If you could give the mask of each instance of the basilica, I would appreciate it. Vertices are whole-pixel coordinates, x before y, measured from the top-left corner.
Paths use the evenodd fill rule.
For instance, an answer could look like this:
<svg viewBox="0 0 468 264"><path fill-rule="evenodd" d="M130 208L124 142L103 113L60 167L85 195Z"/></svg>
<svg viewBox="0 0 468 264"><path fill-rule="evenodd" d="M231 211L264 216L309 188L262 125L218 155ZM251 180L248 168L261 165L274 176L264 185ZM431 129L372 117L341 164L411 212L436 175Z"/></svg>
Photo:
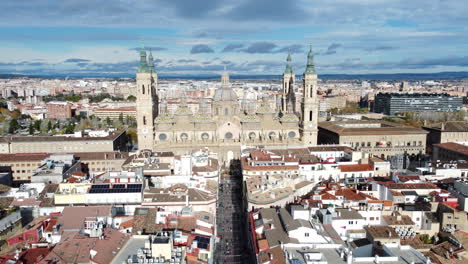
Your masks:
<svg viewBox="0 0 468 264"><path fill-rule="evenodd" d="M183 154L202 149L207 148L211 151L219 153L220 159L224 161L239 157L242 147L250 147L261 146L278 149L294 147L302 147L315 146L317 142L317 127L318 121L317 78L314 65L312 48L308 53L307 64L302 80L302 85L295 86L295 75L292 68L290 55L288 55L287 62L282 78L282 88L281 107L273 109L269 103L268 98L264 97L259 105L255 107L244 107L231 87L226 69L221 78L221 87L216 90L210 105L200 101L199 112L193 113L188 107L185 98L181 98L175 113L169 115L165 101L160 99L158 95L158 78L152 54L148 55L143 48L140 52L140 61L136 76L137 88L137 120L139 149L147 149L155 151L171 151L177 154ZM300 100L300 110L296 109L296 100Z"/></svg>

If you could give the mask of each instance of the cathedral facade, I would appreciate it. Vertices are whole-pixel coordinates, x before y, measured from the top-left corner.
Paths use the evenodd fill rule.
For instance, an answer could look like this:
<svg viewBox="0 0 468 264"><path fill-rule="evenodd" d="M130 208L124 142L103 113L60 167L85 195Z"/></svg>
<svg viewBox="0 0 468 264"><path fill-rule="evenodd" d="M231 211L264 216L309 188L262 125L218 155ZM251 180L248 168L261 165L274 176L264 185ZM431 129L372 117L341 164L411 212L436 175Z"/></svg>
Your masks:
<svg viewBox="0 0 468 264"><path fill-rule="evenodd" d="M152 53L148 57L145 50L140 50L140 62L136 76L137 88L137 128L139 149L149 149L153 151L171 151L177 154L184 154L204 148L208 148L212 151L219 153L221 159L225 161L240 156L240 151L242 146L250 147L259 146L278 149L292 147L305 147L317 145L318 122L317 77L313 60L312 48L308 54L306 70L303 75L303 81L301 87L295 88L295 75L292 69L290 55L288 55L287 64L282 79L283 88L280 109L272 109L266 96L258 107L243 107L229 82L229 76L226 69L221 78L221 87L217 89L212 100L210 111L208 105L201 101L198 113L193 113L187 105L185 98L181 98L176 111L172 114L168 114L166 102L158 97L158 78L154 65ZM296 100L301 100L300 109L296 109ZM299 90L301 96L295 96Z"/></svg>

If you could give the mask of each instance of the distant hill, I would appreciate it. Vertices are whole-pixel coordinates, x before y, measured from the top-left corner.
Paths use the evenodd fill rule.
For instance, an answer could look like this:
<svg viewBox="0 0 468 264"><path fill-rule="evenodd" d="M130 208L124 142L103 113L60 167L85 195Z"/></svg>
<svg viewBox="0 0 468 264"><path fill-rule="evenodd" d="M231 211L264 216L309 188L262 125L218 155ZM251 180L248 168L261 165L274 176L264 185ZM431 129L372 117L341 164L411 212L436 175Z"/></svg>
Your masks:
<svg viewBox="0 0 468 264"><path fill-rule="evenodd" d="M438 73L406 73L384 74L319 74L319 78L327 80L360 80L399 81L406 80L417 81L422 80L468 80L468 72L440 72ZM110 78L114 79L121 78L134 78L136 74L122 73L102 73L84 74L80 73L56 74L27 74L23 75L17 74L0 74L0 78L30 77L43 78L71 78L75 79L84 78ZM162 79L196 79L200 80L207 79L220 79L219 75L210 74L190 75L172 75L162 73L158 75ZM231 75L230 79L254 79L258 80L263 79L280 79L281 75ZM296 76L300 78L301 74Z"/></svg>

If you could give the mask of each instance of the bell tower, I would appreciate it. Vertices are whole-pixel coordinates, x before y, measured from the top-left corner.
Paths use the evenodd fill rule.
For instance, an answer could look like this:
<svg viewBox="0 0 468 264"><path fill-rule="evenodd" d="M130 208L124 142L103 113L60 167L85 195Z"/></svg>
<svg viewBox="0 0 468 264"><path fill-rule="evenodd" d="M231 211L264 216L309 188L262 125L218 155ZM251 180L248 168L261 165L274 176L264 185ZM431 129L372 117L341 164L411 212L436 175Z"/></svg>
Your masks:
<svg viewBox="0 0 468 264"><path fill-rule="evenodd" d="M313 60L314 55L313 54L311 46L308 55L306 69L303 75L303 90L302 107L301 128L300 126L303 143L306 147L311 146L317 146L318 126L318 107L317 92L318 80Z"/></svg>
<svg viewBox="0 0 468 264"><path fill-rule="evenodd" d="M295 112L295 109L288 109L288 107L294 107L295 103L295 93L294 89L295 79L295 75L292 69L291 61L291 55L292 54L288 53L287 62L285 70L282 77L283 88L282 95L282 109L283 114L289 111Z"/></svg>
<svg viewBox="0 0 468 264"><path fill-rule="evenodd" d="M143 47L140 52L140 60L137 73L136 74L136 84L137 90L136 94L137 100L136 99L137 111L137 123L138 145L139 150L148 149L153 150L154 139L155 137L154 124L154 120L158 115L157 75L155 70L153 57L151 50L147 61L147 55L145 50Z"/></svg>

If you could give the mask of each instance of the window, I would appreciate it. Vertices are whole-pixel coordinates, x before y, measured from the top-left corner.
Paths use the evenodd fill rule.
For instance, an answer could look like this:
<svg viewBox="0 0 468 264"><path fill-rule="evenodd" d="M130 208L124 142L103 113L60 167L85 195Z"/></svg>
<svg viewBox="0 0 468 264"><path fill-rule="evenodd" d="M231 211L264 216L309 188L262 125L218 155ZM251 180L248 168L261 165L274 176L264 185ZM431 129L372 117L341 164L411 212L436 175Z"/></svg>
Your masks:
<svg viewBox="0 0 468 264"><path fill-rule="evenodd" d="M229 114L228 108L225 108L225 112L224 110L225 114L225 116L228 116Z"/></svg>
<svg viewBox="0 0 468 264"><path fill-rule="evenodd" d="M233 138L233 134L231 132L227 132L225 135L225 139L232 139Z"/></svg>
<svg viewBox="0 0 468 264"><path fill-rule="evenodd" d="M161 134L159 134L159 140L164 141L167 139L167 135L163 133Z"/></svg>
<svg viewBox="0 0 468 264"><path fill-rule="evenodd" d="M142 94L145 94L145 87L146 86L142 85Z"/></svg>
<svg viewBox="0 0 468 264"><path fill-rule="evenodd" d="M309 121L312 121L313 111L310 111L309 114Z"/></svg>
<svg viewBox="0 0 468 264"><path fill-rule="evenodd" d="M351 225L353 224L353 221L351 221L347 222Z"/></svg>
<svg viewBox="0 0 468 264"><path fill-rule="evenodd" d="M305 238L306 237L309 237L309 233L304 233Z"/></svg>
<svg viewBox="0 0 468 264"><path fill-rule="evenodd" d="M146 118L147 117L143 116L143 125L146 125Z"/></svg>
<svg viewBox="0 0 468 264"><path fill-rule="evenodd" d="M288 134L288 137L291 138L295 138L296 137L296 133L294 131L290 131Z"/></svg>

